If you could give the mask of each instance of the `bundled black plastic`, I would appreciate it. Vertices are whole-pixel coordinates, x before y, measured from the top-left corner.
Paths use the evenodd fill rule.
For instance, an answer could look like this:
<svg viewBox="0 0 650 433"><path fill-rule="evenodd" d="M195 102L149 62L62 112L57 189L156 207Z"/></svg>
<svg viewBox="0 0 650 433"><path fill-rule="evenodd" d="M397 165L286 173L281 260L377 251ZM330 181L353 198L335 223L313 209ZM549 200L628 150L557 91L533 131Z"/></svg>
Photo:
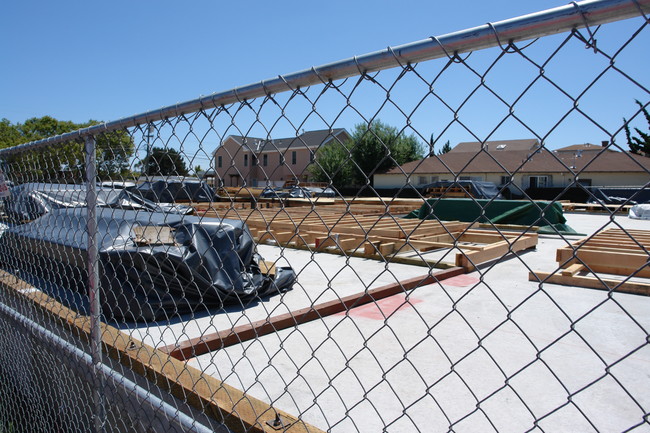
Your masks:
<svg viewBox="0 0 650 433"><path fill-rule="evenodd" d="M276 268L273 276L261 273L254 242L245 224L241 221L210 219L161 213L152 213L98 208L99 273L103 314L108 319L135 321L163 320L187 313L217 308L230 304L240 304L244 307L253 300L290 289L295 281L295 274L291 268ZM87 213L83 208L53 210L33 222L9 228L0 237L0 258L7 269L22 269L24 274L55 290L71 290L84 295L87 291L87 274L86 269L88 238L86 233Z"/></svg>
<svg viewBox="0 0 650 433"><path fill-rule="evenodd" d="M17 223L33 220L54 209L86 207L86 186L77 184L26 183L12 188L10 196L3 200L4 210L10 220ZM104 186L98 186L96 190L97 194L97 205L101 207L183 214L189 214L194 211L190 206L175 205L170 203L155 203L134 194L125 189L116 189Z"/></svg>

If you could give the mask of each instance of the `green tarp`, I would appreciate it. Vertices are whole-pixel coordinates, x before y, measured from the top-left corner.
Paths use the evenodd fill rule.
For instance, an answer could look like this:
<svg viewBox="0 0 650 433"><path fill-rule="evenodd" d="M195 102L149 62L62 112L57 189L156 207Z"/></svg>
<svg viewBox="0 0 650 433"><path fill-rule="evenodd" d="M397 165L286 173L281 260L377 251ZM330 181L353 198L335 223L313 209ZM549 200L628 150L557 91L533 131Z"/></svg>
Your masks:
<svg viewBox="0 0 650 433"><path fill-rule="evenodd" d="M421 208L410 213L406 218L435 219L446 221L459 221L528 226L540 226L540 233L550 233L575 234L576 232L565 224L566 220L563 213L561 204L557 202L505 200L496 200L461 198L455 199L449 198L437 199L427 199Z"/></svg>

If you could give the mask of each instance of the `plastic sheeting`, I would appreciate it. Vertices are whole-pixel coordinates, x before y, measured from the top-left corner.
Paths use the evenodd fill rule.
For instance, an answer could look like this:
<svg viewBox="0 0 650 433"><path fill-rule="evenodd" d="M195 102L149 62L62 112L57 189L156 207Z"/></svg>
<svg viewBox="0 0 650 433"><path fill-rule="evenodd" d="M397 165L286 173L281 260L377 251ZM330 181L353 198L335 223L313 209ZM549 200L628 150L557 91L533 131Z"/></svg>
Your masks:
<svg viewBox="0 0 650 433"><path fill-rule="evenodd" d="M26 183L11 188L9 197L4 200L4 211L10 219L15 222L31 221L55 209L86 207L86 186L77 184ZM193 212L192 207L160 203L156 203L135 195L124 189L115 189L108 187L97 187L97 205L103 207L185 214Z"/></svg>
<svg viewBox="0 0 650 433"><path fill-rule="evenodd" d="M628 214L629 218L635 219L639 219L650 220L650 204L642 204L633 206L630 210Z"/></svg>
<svg viewBox="0 0 650 433"><path fill-rule="evenodd" d="M109 319L133 321L169 319L178 315L221 307L228 304L245 305L253 300L290 289L295 281L295 274L291 268L277 268L274 277L262 274L254 242L245 224L241 221L210 219L159 213L150 213L98 208L99 257L101 297L104 316ZM0 238L0 259L5 269L23 269L27 275L57 289L73 290L84 295L87 288L86 258L88 238L86 232L87 215L85 208L55 210L32 222L7 229ZM136 233L146 227L169 232L170 236L143 243Z"/></svg>
<svg viewBox="0 0 650 433"><path fill-rule="evenodd" d="M452 221L475 222L511 225L534 226L544 227L547 233L575 234L576 232L564 223L566 223L561 204L557 202L538 202L507 200L463 199L453 199L428 199L421 208L410 213L406 218L435 219L446 221Z"/></svg>

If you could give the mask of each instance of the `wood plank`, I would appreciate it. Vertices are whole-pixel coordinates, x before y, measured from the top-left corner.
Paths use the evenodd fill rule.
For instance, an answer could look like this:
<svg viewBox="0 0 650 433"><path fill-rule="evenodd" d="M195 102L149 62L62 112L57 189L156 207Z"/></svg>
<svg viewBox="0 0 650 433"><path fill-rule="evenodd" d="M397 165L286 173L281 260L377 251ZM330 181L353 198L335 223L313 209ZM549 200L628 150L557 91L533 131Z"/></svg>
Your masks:
<svg viewBox="0 0 650 433"><path fill-rule="evenodd" d="M275 408L260 400L210 376L162 351L136 340L126 333L102 322L102 350L110 357L118 361L133 371L220 423L224 424L233 431L239 433L252 432L259 433L272 432L265 422L274 419L276 412L289 421L290 425L284 431L294 433L322 433L322 430L310 425L290 414ZM0 270L0 286L4 291L30 303L65 327L87 340L90 340L91 330L90 319L64 306L41 291L26 291L25 288L31 286L13 275Z"/></svg>
<svg viewBox="0 0 650 433"><path fill-rule="evenodd" d="M302 324L344 311L348 311L353 308L423 286L432 284L464 273L463 268L455 267L433 274L429 274L394 283L341 298L265 319L189 340L160 349L178 360L186 360L209 352L227 347Z"/></svg>
<svg viewBox="0 0 650 433"><path fill-rule="evenodd" d="M572 265L565 269L562 269L561 274L564 276L573 276L582 271L586 269L584 265L580 263L577 263Z"/></svg>
<svg viewBox="0 0 650 433"><path fill-rule="evenodd" d="M481 250L468 253L456 253L456 265L462 267L468 271L474 270L477 264L484 263L504 256L512 252L517 252L537 246L538 238L536 234L523 236L515 240L506 240L489 245Z"/></svg>
<svg viewBox="0 0 650 433"><path fill-rule="evenodd" d="M601 278L600 280L592 276L567 276L539 271L529 272L529 281L549 283L561 285L582 287L603 290L613 290L617 292L635 294L650 296L650 284L642 282L637 282L629 281L623 282L609 278Z"/></svg>
<svg viewBox="0 0 650 433"><path fill-rule="evenodd" d="M580 248L574 252L572 248L562 248L557 250L556 261L564 266L571 265L580 261L593 271L627 276L633 274L640 277L650 278L650 266L648 261L650 258L649 254L642 254L609 250L584 248ZM574 253L579 260L574 257Z"/></svg>

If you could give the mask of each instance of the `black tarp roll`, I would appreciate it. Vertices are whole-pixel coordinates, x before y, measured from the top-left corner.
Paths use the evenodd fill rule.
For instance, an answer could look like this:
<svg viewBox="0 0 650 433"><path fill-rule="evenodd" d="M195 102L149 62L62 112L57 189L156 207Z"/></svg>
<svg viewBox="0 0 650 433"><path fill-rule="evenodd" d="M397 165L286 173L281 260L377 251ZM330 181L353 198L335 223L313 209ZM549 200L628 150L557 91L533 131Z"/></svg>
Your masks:
<svg viewBox="0 0 650 433"><path fill-rule="evenodd" d="M295 279L292 268L277 267L275 276L263 275L260 269L254 241L244 222L236 220L222 220L162 213L153 213L104 208L97 208L101 298L104 317L110 319L136 321L162 320L195 311L216 308L230 304L245 305L252 300L290 289ZM0 258L4 267L11 270L19 269L58 288L86 294L86 254L88 239L86 231L87 216L85 208L53 210L33 222L9 228L0 236ZM148 227L163 228L171 233L169 238L143 243L136 233Z"/></svg>

